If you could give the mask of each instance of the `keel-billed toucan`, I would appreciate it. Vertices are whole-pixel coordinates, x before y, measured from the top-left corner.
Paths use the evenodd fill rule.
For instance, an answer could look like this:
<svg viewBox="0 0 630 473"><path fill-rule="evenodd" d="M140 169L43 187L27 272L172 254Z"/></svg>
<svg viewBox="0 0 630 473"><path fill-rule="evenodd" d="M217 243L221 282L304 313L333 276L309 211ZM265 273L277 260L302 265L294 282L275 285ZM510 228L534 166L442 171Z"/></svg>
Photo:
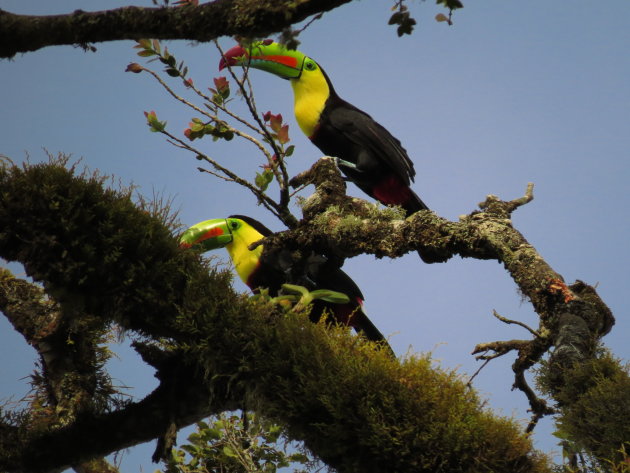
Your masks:
<svg viewBox="0 0 630 473"><path fill-rule="evenodd" d="M263 244L250 251L250 245L273 233L259 222L247 216L234 215L227 218L207 220L190 227L180 238L181 246L186 247L198 246L205 251L225 247L240 277L255 294L262 288L268 288L270 296L277 296L283 283L291 282L305 286L310 290L327 289L342 293L349 297L350 301L344 304L329 303L319 299L314 300L310 316L311 320L318 321L325 312L337 322L351 326L358 332L363 333L368 339L379 342L391 349L381 333L368 318L362 307L363 295L352 279L344 272L321 255L312 254L307 261L301 275L296 280L288 281L296 277L292 272L292 261L288 253L279 252L269 255L263 252Z"/></svg>
<svg viewBox="0 0 630 473"><path fill-rule="evenodd" d="M340 168L347 178L372 197L387 205L400 205L409 214L428 208L409 186L414 179L415 173L413 164L400 142L366 113L340 98L336 93L328 76L316 62L297 50L290 50L277 43L266 40L253 43L249 47L236 46L227 51L220 61L219 68L235 65L260 69L290 80L294 93L294 111L299 126L309 139L325 154L336 158Z"/></svg>

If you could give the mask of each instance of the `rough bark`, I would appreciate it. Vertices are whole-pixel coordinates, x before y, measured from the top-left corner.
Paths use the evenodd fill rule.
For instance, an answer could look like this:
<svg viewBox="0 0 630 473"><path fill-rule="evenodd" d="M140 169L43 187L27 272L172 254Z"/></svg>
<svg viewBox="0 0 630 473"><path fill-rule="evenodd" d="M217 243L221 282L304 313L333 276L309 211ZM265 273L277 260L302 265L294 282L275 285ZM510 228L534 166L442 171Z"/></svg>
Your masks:
<svg viewBox="0 0 630 473"><path fill-rule="evenodd" d="M129 39L136 40L146 38L177 39L196 41L208 41L224 36L262 37L280 31L314 14L331 10L352 0L216 0L197 6L167 7L154 8L126 7L106 11L90 12L78 11L63 15L38 16L18 15L0 9L0 58L12 58L15 54L28 52L55 45L78 45L88 49L91 43Z"/></svg>
<svg viewBox="0 0 630 473"><path fill-rule="evenodd" d="M371 205L345 196L345 185L331 159L324 158L292 181L295 186L309 184L315 185L317 191L304 204L305 219L297 229L275 235L265 240L265 251L273 251L277 248L293 248L299 258L299 248L312 248L340 259L366 253L381 257L395 258L415 250L426 263L444 262L456 255L480 259L493 259L502 263L523 295L530 301L539 317L539 327L532 331L534 338L528 341L519 340L484 343L475 347L473 353L485 353L479 359L489 359L516 350L518 355L513 365L515 376L514 386L524 392L528 398L533 415L530 431L540 417L554 412L526 383L524 373L536 363L554 346L549 368L551 373L557 373L558 389L562 387L562 373L575 364L592 357L601 337L609 332L614 324L612 312L600 298L594 288L581 281L567 285L561 275L552 268L518 230L512 226L511 213L533 199L533 185L529 184L525 196L511 201L503 201L491 194L479 205L482 210L460 217L459 223L448 221L428 211L420 211L406 219L384 216ZM495 355L484 355L492 351Z"/></svg>

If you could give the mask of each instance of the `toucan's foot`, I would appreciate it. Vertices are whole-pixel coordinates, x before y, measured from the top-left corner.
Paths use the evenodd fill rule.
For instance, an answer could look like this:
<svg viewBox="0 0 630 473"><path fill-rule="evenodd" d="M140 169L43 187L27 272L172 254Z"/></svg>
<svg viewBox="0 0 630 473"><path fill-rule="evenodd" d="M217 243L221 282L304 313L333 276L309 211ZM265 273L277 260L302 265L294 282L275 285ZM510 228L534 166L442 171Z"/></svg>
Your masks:
<svg viewBox="0 0 630 473"><path fill-rule="evenodd" d="M334 157L335 163L340 169L347 168L354 170L357 170L357 166L355 164L337 157Z"/></svg>

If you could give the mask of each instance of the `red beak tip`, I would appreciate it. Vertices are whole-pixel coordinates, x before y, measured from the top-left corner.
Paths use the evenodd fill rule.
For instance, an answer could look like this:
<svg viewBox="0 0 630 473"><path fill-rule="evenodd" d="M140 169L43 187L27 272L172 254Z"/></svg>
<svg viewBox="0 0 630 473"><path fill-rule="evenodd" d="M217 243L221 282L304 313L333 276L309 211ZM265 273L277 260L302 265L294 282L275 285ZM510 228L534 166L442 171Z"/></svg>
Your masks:
<svg viewBox="0 0 630 473"><path fill-rule="evenodd" d="M239 45L237 45L225 52L219 63L219 70L223 69L229 65L232 66L236 64L236 58L246 56L247 52L244 48Z"/></svg>

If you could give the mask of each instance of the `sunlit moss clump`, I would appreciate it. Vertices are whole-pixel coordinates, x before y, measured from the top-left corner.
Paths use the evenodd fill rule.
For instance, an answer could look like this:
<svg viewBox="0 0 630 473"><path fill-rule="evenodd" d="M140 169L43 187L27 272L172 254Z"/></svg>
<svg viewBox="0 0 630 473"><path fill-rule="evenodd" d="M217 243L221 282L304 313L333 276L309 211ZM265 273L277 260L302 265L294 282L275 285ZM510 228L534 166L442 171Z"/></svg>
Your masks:
<svg viewBox="0 0 630 473"><path fill-rule="evenodd" d="M400 362L391 358L386 350L377 350L373 344L351 335L342 327L328 329L323 325L313 326L298 318L287 319L280 322L273 330L280 343L268 355L257 360L257 368L261 373L257 391L257 398L263 413L289 426L289 435L303 441L327 463L340 471L387 472L476 472L485 471L513 473L550 471L547 460L533 452L531 443L514 420L497 416L483 408L477 395L454 372L437 369L429 356L409 357Z"/></svg>

